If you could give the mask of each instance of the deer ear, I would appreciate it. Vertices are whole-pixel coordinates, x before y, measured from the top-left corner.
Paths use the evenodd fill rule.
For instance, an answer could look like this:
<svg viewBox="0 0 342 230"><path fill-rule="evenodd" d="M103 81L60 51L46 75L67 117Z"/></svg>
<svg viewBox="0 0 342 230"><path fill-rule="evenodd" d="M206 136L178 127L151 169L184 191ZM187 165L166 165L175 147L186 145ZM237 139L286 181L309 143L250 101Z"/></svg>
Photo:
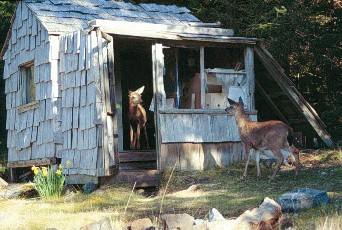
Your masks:
<svg viewBox="0 0 342 230"><path fill-rule="evenodd" d="M227 98L230 105L232 105L236 104L236 102L229 98Z"/></svg>
<svg viewBox="0 0 342 230"><path fill-rule="evenodd" d="M243 107L244 105L243 101L241 97L239 97L239 102Z"/></svg>
<svg viewBox="0 0 342 230"><path fill-rule="evenodd" d="M144 87L146 86L143 86L136 90L137 93L142 94L144 90Z"/></svg>

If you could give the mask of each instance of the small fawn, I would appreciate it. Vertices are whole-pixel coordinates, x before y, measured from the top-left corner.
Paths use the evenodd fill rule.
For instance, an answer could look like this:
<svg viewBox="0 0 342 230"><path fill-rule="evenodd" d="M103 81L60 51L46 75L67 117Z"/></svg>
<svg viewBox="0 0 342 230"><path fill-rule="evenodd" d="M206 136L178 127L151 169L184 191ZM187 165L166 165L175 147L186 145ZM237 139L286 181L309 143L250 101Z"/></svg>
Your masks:
<svg viewBox="0 0 342 230"><path fill-rule="evenodd" d="M296 167L295 179L297 179L299 175L300 166L299 159L299 150L292 144L290 147L287 138L289 131L292 132L292 128L280 121L273 120L262 122L257 122L249 121L244 111L244 106L241 96L238 103L228 98L230 105L225 111L234 115L236 122L240 132L241 140L245 146L246 158L246 163L244 172L241 179L245 179L247 175L247 171L249 160L249 153L251 148L255 149L256 153L257 179L259 180L261 176L259 161L260 159L260 150L270 149L277 159L277 164L273 174L269 180L271 183L275 178L283 162L284 158L281 152L281 148L294 155Z"/></svg>
<svg viewBox="0 0 342 230"><path fill-rule="evenodd" d="M140 143L140 132L142 127L144 129L145 139L147 144L146 145L146 149L150 149L148 141L148 138L146 128L146 124L147 120L146 111L141 104L142 103L141 94L142 94L144 90L144 86L141 87L135 91L129 91L129 111L128 116L130 128L130 149L139 149L141 148Z"/></svg>

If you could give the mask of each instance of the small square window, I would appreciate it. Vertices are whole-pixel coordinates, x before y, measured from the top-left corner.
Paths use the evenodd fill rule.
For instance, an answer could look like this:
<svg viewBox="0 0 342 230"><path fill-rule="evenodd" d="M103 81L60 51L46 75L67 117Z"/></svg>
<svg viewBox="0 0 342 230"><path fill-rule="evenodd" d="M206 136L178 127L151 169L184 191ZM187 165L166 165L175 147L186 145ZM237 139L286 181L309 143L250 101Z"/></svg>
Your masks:
<svg viewBox="0 0 342 230"><path fill-rule="evenodd" d="M20 77L21 85L20 83L22 95L22 104L27 104L35 101L36 99L36 86L34 80L34 63L32 62L30 62L26 64L21 66L20 69Z"/></svg>

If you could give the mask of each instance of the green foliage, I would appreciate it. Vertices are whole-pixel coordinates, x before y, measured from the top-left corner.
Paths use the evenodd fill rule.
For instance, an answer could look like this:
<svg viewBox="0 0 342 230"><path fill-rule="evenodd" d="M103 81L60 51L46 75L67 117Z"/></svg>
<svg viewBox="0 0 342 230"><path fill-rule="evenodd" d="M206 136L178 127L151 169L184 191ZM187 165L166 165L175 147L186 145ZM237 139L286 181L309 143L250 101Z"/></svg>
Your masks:
<svg viewBox="0 0 342 230"><path fill-rule="evenodd" d="M6 137L6 133L7 135L5 124L6 126L6 109L4 89L3 70L3 61L0 61L0 122L0 158L2 155L7 157ZM0 1L0 50L1 50L3 46L6 39L7 33L9 29L12 16L13 13L15 9L15 2L5 1Z"/></svg>
<svg viewBox="0 0 342 230"><path fill-rule="evenodd" d="M41 167L41 168L33 166L32 170L34 173L34 183L35 181L34 187L37 191L40 196L43 200L47 200L53 198L57 198L61 196L62 189L64 185L66 175L62 173L63 165L58 165L60 166L56 169L55 169L51 167Z"/></svg>
<svg viewBox="0 0 342 230"><path fill-rule="evenodd" d="M5 166L1 164L0 165L0 177L4 177L3 176L6 170L6 166Z"/></svg>

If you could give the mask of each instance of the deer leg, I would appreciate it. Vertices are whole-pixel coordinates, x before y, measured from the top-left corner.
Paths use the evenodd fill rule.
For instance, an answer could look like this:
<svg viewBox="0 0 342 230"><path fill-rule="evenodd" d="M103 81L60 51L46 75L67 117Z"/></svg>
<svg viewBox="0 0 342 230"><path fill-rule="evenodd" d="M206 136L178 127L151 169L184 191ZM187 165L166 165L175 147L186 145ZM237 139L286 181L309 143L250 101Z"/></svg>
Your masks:
<svg viewBox="0 0 342 230"><path fill-rule="evenodd" d="M295 158L296 171L295 175L295 179L298 179L299 175L300 167L299 150L294 146L292 145L290 148Z"/></svg>
<svg viewBox="0 0 342 230"><path fill-rule="evenodd" d="M258 182L261 177L260 162L260 150L255 150L255 158L257 170L257 180Z"/></svg>
<svg viewBox="0 0 342 230"><path fill-rule="evenodd" d="M276 157L277 159L277 164L273 174L269 180L269 183L273 181L275 178L280 168L282 163L283 163L284 158L281 153L280 150L281 149L274 149L276 150L272 150L272 151Z"/></svg>
<svg viewBox="0 0 342 230"><path fill-rule="evenodd" d="M144 131L146 143L146 148L149 149L150 149L148 138L147 132L146 129L146 124L144 127Z"/></svg>
<svg viewBox="0 0 342 230"><path fill-rule="evenodd" d="M250 158L249 155L250 147L247 145L245 145L246 157L246 163L244 172L240 179L243 180L247 177L247 171Z"/></svg>
<svg viewBox="0 0 342 230"><path fill-rule="evenodd" d="M133 141L134 138L134 134L132 126L130 124L130 149L134 149L134 139Z"/></svg>
<svg viewBox="0 0 342 230"><path fill-rule="evenodd" d="M136 137L137 144L136 147L137 145L137 149L140 149L140 124L137 124Z"/></svg>

